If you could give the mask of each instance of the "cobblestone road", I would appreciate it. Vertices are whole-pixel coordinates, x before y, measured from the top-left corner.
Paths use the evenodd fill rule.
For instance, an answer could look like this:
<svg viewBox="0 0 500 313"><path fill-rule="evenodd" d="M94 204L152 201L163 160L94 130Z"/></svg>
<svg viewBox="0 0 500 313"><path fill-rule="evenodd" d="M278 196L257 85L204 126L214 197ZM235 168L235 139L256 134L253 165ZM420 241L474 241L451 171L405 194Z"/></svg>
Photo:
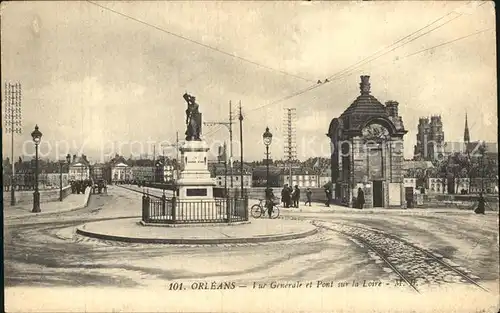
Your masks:
<svg viewBox="0 0 500 313"><path fill-rule="evenodd" d="M110 188L109 194L92 196L88 207L77 211L4 222L5 286L164 286L171 280L220 279L239 282L292 281L316 281L381 280L390 282L399 278L373 251L364 246L361 240L339 233L341 231L367 241L381 251L386 258L400 271L418 280L418 285L461 282L461 278L438 264L410 245L415 245L440 254L446 262L456 262L459 268L482 283L498 281L498 237L493 231L497 222L497 216L441 215L425 217L383 215L317 214L293 214L295 218L324 221L325 225L336 227L336 231L322 230L316 235L301 239L281 242L253 244L199 246L175 246L148 244L132 244L98 240L79 236L74 233L75 227L88 221L140 215L140 195L120 188ZM385 232L361 230L358 226ZM411 244L406 244L397 238L403 239ZM461 227L466 220L467 226ZM397 236L392 238L385 234Z"/></svg>
<svg viewBox="0 0 500 313"><path fill-rule="evenodd" d="M471 274L471 270L461 267L437 253L433 253L399 238L381 231L370 229L364 227L343 225L334 223L324 222L316 222L315 225L334 231L341 233L350 238L359 246L367 249L368 256L376 263L382 265L385 272L401 275L400 278L404 278L418 290L431 285L439 285L447 283L473 283L478 281L479 277Z"/></svg>

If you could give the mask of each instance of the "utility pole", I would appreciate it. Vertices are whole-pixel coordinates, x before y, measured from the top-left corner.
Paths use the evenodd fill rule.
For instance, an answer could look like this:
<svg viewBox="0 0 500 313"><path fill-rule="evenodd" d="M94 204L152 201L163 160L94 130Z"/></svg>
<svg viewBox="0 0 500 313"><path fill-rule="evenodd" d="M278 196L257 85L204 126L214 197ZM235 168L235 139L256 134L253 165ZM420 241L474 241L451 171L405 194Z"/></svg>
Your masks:
<svg viewBox="0 0 500 313"><path fill-rule="evenodd" d="M284 146L284 156L286 160L287 158L289 169L289 181L290 187L292 184L292 162L297 159L296 140L295 124L296 114L296 108L285 108L284 127L284 137L286 138Z"/></svg>
<svg viewBox="0 0 500 313"><path fill-rule="evenodd" d="M176 149L176 179L174 180L178 180L179 178L179 172L180 162L179 157L180 159L179 152L180 152L179 145L179 139L178 132L176 132L176 144L162 145L162 147L175 147Z"/></svg>
<svg viewBox="0 0 500 313"><path fill-rule="evenodd" d="M230 186L233 187L233 161L232 140L232 123L233 119L232 112L232 108L231 101L229 101L229 122L205 122L202 124L209 126L219 125L223 125L227 127L229 131L230 141L229 147L229 151L230 157L229 155L230 165L230 171L231 177Z"/></svg>
<svg viewBox="0 0 500 313"><path fill-rule="evenodd" d="M241 101L239 101L239 114L240 134L240 172L241 192L241 198L244 199L244 191L243 172L243 130L242 126L243 118L241 105Z"/></svg>
<svg viewBox="0 0 500 313"><path fill-rule="evenodd" d="M156 151L155 153L156 144L154 144L153 147L153 166L152 171L153 173L152 182L156 182L156 175L155 171L156 167L155 161Z"/></svg>
<svg viewBox="0 0 500 313"><path fill-rule="evenodd" d="M5 83L5 122L4 124L6 133L11 133L11 168L12 172L11 177L11 204L13 207L16 203L15 194L15 172L14 149L14 133L22 134L22 128L21 95L22 89L20 83Z"/></svg>
<svg viewBox="0 0 500 313"><path fill-rule="evenodd" d="M224 185L225 193L226 198L228 194L227 191L227 147L226 142L224 142L223 149L223 156L224 168L225 172L224 173L225 181Z"/></svg>
<svg viewBox="0 0 500 313"><path fill-rule="evenodd" d="M230 165L230 173L231 177L230 184L231 190L233 187L233 150L232 127L232 119L233 121L232 112L232 105L230 100L229 102L229 127L230 143L229 147L230 151L230 157L229 161Z"/></svg>
<svg viewBox="0 0 500 313"><path fill-rule="evenodd" d="M178 130L176 133L176 146L177 152L176 169L176 182L179 178L179 174L180 160L179 151L180 153L179 145L179 141Z"/></svg>

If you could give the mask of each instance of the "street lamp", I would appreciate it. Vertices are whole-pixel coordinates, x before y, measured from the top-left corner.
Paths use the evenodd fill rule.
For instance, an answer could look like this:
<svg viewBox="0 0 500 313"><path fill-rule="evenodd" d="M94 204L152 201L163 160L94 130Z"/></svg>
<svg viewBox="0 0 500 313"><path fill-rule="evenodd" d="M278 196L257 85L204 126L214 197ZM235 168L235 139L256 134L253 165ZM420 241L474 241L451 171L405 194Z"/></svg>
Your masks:
<svg viewBox="0 0 500 313"><path fill-rule="evenodd" d="M33 196L33 207L32 211L33 213L37 213L41 212L40 205L40 196L38 186L38 147L41 140L42 134L39 130L38 126L36 125L34 130L31 134L33 140L35 144L35 190Z"/></svg>
<svg viewBox="0 0 500 313"><path fill-rule="evenodd" d="M269 189L269 147L272 141L272 135L269 130L269 127L266 127L266 130L263 135L263 141L266 147L266 190Z"/></svg>
<svg viewBox="0 0 500 313"><path fill-rule="evenodd" d="M60 190L59 201L63 201L63 191L62 174L63 166L65 163L64 159L59 161L60 169ZM71 158L70 154L67 154L66 159L66 163L68 166L68 173L69 171L69 166L71 159Z"/></svg>

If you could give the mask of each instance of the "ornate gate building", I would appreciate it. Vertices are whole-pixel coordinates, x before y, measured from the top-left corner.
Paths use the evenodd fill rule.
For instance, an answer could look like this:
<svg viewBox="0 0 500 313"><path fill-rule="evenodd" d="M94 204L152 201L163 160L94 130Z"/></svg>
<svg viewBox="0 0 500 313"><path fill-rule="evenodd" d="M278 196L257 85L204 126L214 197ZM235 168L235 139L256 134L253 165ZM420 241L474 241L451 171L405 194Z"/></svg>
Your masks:
<svg viewBox="0 0 500 313"><path fill-rule="evenodd" d="M355 200L359 187L364 191L365 207L405 207L405 199L402 168L403 158L403 138L406 133L401 116L398 115L398 102L392 101L387 101L385 106L370 94L369 76L361 76L360 89L361 93L353 103L343 112L341 116L331 121L327 135L331 141L332 181L335 185L335 195L337 202L347 206L356 206Z"/></svg>

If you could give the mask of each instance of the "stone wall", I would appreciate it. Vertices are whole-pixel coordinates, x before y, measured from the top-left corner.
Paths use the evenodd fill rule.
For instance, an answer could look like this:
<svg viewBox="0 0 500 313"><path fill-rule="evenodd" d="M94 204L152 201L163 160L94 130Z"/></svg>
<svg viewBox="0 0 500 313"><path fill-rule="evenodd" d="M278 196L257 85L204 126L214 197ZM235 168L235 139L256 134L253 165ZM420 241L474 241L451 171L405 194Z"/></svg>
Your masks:
<svg viewBox="0 0 500 313"><path fill-rule="evenodd" d="M60 189L51 189L49 190L40 190L40 203L46 202L59 201ZM33 190L27 191L17 191L16 189L15 193L16 205L21 205L33 203ZM4 191L3 196L3 201L4 205L10 205L11 195L10 191ZM63 188L63 199L67 197L71 192L71 188L72 187L68 186Z"/></svg>

